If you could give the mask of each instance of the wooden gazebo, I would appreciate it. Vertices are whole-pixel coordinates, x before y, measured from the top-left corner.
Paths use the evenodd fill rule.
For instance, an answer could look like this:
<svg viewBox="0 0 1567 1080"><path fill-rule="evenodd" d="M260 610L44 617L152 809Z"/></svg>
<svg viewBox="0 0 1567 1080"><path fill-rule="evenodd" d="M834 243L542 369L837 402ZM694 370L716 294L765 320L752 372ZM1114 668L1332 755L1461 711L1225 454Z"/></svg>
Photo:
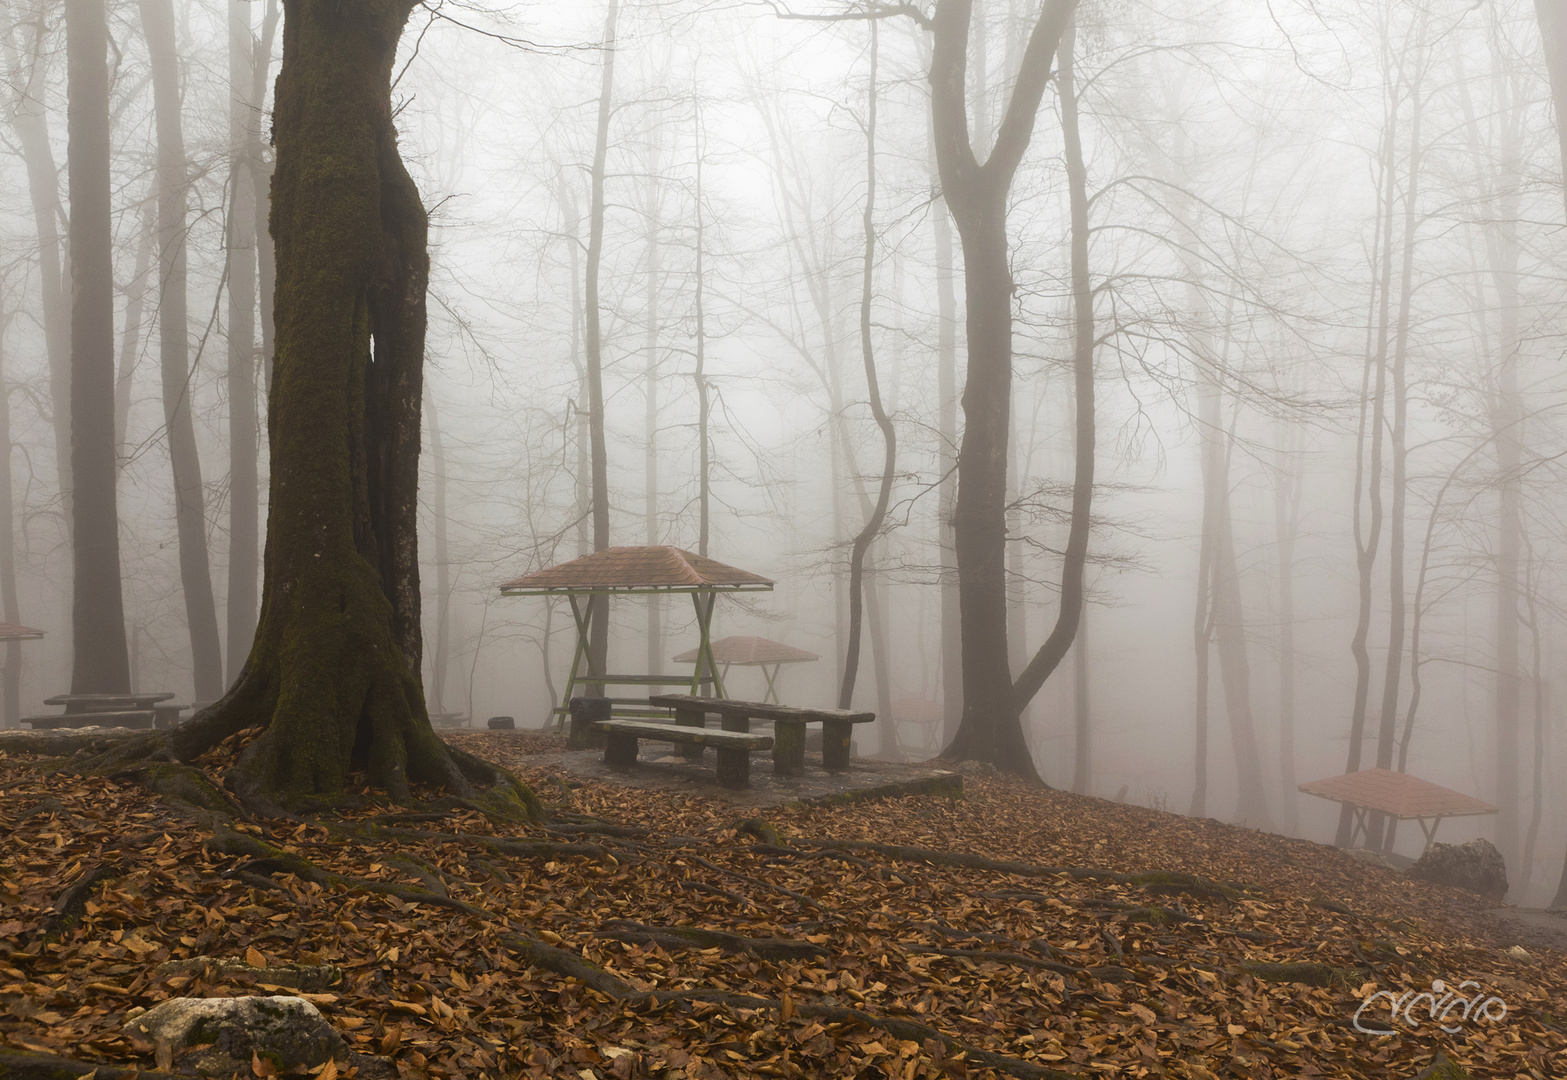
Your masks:
<svg viewBox="0 0 1567 1080"><path fill-rule="evenodd" d="M501 595L567 596L577 629L576 645L565 692L556 714L568 715L570 700L584 684L601 688L607 685L688 686L690 694L700 694L704 683L711 683L717 696L724 696L722 675L714 658L710 630L715 600L719 593L772 591L774 582L761 576L673 546L612 547L502 583ZM650 596L683 593L692 596L699 633L696 664L689 676L641 674L612 674L596 670L589 642L589 598L595 596ZM636 699L610 699L618 704L637 705Z"/></svg>
<svg viewBox="0 0 1567 1080"><path fill-rule="evenodd" d="M42 639L45 635L44 630L4 622L0 622L0 642Z"/></svg>
<svg viewBox="0 0 1567 1080"><path fill-rule="evenodd" d="M760 667L766 681L766 692L763 703L778 703L775 681L782 664L816 661L820 659L819 655L765 638L752 636L730 636L711 642L711 658L720 668L720 678L726 678L730 665ZM697 663L700 659L700 648L686 651L672 658L676 663Z"/></svg>
<svg viewBox="0 0 1567 1080"><path fill-rule="evenodd" d="M1379 812L1398 820L1417 820L1429 846L1441 821L1446 817L1484 816L1498 813L1498 807L1473 797L1411 775L1382 768L1373 768L1300 784L1299 791L1350 806L1354 817L1354 830L1351 834L1351 846L1360 835L1369 835L1369 813Z"/></svg>

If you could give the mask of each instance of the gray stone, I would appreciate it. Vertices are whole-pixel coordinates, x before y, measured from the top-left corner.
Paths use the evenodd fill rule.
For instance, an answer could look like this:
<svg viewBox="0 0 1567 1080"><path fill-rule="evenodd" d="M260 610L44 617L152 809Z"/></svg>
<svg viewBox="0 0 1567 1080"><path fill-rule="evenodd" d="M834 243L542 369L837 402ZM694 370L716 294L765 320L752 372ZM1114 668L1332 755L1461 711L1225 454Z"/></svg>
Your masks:
<svg viewBox="0 0 1567 1080"><path fill-rule="evenodd" d="M248 996L231 998L181 998L165 1001L126 1023L127 1033L149 1041L177 1057L184 1053L181 1064L205 1075L232 1074L235 1070L249 1071L253 1054L272 1062L280 1073L315 1068L330 1060L346 1064L349 1058L348 1046L312 1003L297 997Z"/></svg>
<svg viewBox="0 0 1567 1080"><path fill-rule="evenodd" d="M1495 846L1483 838L1478 838L1461 845L1433 843L1408 871L1409 876L1474 892L1494 902L1501 902L1509 888L1504 858Z"/></svg>

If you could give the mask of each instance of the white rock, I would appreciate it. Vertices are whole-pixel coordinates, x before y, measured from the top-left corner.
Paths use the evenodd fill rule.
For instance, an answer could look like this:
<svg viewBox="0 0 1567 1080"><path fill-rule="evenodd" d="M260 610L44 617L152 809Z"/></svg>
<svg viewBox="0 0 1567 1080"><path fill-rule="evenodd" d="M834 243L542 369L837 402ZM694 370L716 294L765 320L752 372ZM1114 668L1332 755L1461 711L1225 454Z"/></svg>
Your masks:
<svg viewBox="0 0 1567 1080"><path fill-rule="evenodd" d="M180 998L168 1000L127 1022L126 1032L175 1052L193 1050L184 1063L201 1073L226 1074L240 1068L248 1069L254 1053L273 1061L281 1072L302 1067L313 1068L329 1060L346 1061L349 1047L313 1004L301 998L288 996L245 996L228 998Z"/></svg>

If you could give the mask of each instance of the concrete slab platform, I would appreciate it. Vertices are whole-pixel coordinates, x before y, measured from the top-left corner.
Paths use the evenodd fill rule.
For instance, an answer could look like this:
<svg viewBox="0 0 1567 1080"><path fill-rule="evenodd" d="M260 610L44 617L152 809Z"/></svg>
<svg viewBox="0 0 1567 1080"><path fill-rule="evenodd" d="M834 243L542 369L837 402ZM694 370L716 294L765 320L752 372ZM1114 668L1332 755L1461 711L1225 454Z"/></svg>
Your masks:
<svg viewBox="0 0 1567 1080"><path fill-rule="evenodd" d="M620 773L605 766L601 749L527 755L515 764L529 768L555 768L570 777L623 786L720 799L738 807L760 809L795 804L829 805L837 803L914 795L962 796L962 778L958 773L920 763L898 763L855 759L847 772L831 773L807 759L805 775L798 777L774 777L769 754L753 755L749 789L735 790L719 787L711 754L701 763L688 762L674 749L643 743L635 770Z"/></svg>

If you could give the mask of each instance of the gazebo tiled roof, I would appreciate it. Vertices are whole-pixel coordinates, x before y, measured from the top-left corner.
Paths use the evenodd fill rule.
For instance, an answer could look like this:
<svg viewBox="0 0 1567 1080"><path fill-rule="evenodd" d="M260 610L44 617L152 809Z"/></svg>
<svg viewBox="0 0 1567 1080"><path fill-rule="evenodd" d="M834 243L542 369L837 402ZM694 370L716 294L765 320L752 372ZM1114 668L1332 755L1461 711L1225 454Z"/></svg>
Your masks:
<svg viewBox="0 0 1567 1080"><path fill-rule="evenodd" d="M41 639L45 636L45 632L41 630L16 624L0 622L0 641Z"/></svg>
<svg viewBox="0 0 1567 1080"><path fill-rule="evenodd" d="M1374 768L1300 784L1298 791L1384 813L1400 819L1481 815L1496 814L1499 808L1481 800L1413 776L1383 768Z"/></svg>
<svg viewBox="0 0 1567 1080"><path fill-rule="evenodd" d="M716 663L742 666L811 661L820 660L819 655L761 637L749 636L730 636L712 642L713 659ZM692 649L673 657L674 662L695 663L698 657L698 649Z"/></svg>
<svg viewBox="0 0 1567 1080"><path fill-rule="evenodd" d="M769 579L672 546L633 546L609 548L502 583L500 589L505 594L531 593L701 591L770 591L774 583Z"/></svg>

